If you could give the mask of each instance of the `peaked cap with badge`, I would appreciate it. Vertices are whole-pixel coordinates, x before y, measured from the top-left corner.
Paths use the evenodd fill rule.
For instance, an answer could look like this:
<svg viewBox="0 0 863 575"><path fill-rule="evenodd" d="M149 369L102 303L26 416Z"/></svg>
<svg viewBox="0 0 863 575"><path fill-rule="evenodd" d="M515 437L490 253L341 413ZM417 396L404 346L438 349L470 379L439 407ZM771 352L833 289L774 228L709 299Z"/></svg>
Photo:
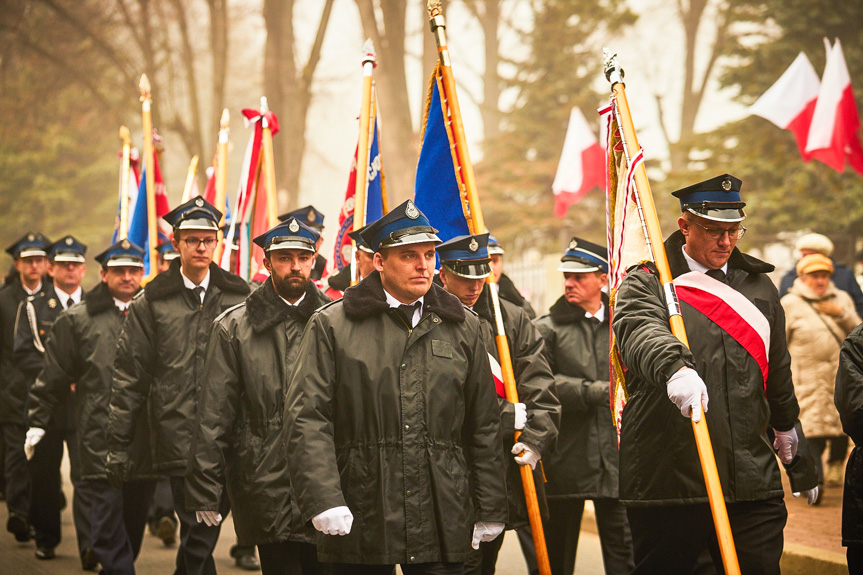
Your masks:
<svg viewBox="0 0 863 575"><path fill-rule="evenodd" d="M293 249L316 252L316 243L320 236L319 232L293 217L284 220L260 236L256 237L253 241L267 253L274 250Z"/></svg>
<svg viewBox="0 0 863 575"><path fill-rule="evenodd" d="M489 235L488 242L488 250L489 256L498 255L504 255L505 251L498 241L496 237L492 235Z"/></svg>
<svg viewBox="0 0 863 575"><path fill-rule="evenodd" d="M681 211L687 211L703 218L716 221L738 222L743 220L746 216L743 210L746 204L741 199L740 192L742 180L728 174L723 174L678 190L671 194L680 200Z"/></svg>
<svg viewBox="0 0 863 575"><path fill-rule="evenodd" d="M123 239L110 246L103 252L95 256L95 260L100 263L103 267L118 267L122 266L139 267L143 268L144 264L143 260L145 253L143 249L127 239Z"/></svg>
<svg viewBox="0 0 863 575"><path fill-rule="evenodd" d="M561 260L561 263L557 269L558 271L566 273L583 273L600 271L604 273L608 272L607 248L602 246L573 236Z"/></svg>
<svg viewBox="0 0 863 575"><path fill-rule="evenodd" d="M286 213L278 216L279 221L286 221L291 218L294 218L319 232L323 230L324 226L324 214L311 205L309 205Z"/></svg>
<svg viewBox="0 0 863 575"><path fill-rule="evenodd" d="M176 230L205 230L218 231L222 213L218 209L203 198L199 196L187 201L174 209L164 216L164 220Z"/></svg>
<svg viewBox="0 0 863 575"><path fill-rule="evenodd" d="M367 229L368 225L363 227L358 230L349 232L348 235L354 242L357 248L369 254L373 254L374 252L362 237L363 231Z"/></svg>
<svg viewBox="0 0 863 575"><path fill-rule="evenodd" d="M15 259L38 256L47 256L47 251L52 242L46 236L40 233L28 232L11 245L5 250Z"/></svg>
<svg viewBox="0 0 863 575"><path fill-rule="evenodd" d="M472 279L483 279L491 273L489 252L488 248L489 234L485 234L457 236L439 245L437 250L441 263L448 271L465 278Z"/></svg>
<svg viewBox="0 0 863 575"><path fill-rule="evenodd" d="M164 241L157 246L157 250L159 254L163 261L169 262L179 257L179 253L174 247L171 241Z"/></svg>
<svg viewBox="0 0 863 575"><path fill-rule="evenodd" d="M48 250L48 257L51 262L66 262L83 263L86 261L85 256L87 246L79 241L71 235L67 235L60 240L51 245Z"/></svg>
<svg viewBox="0 0 863 575"><path fill-rule="evenodd" d="M441 243L440 238L436 235L438 230L432 227L428 219L415 205L412 200L407 200L392 210L375 222L365 227L362 231L361 236L372 250L376 252L384 248L428 242Z"/></svg>

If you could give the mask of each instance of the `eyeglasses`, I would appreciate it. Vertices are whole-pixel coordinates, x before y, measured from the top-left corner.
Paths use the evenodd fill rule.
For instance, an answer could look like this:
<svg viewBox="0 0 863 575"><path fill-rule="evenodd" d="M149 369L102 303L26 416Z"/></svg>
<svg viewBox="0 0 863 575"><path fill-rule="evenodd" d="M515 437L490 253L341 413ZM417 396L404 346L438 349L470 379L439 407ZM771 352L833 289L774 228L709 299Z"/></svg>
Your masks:
<svg viewBox="0 0 863 575"><path fill-rule="evenodd" d="M690 224L694 224L703 229L708 237L715 240L722 238L725 233L728 233L730 239L739 239L743 237L747 229L742 225L734 229L714 228L708 228L692 220L686 219Z"/></svg>
<svg viewBox="0 0 863 575"><path fill-rule="evenodd" d="M208 249L214 248L218 241L216 238L212 238L202 239L191 237L193 238L184 238L180 241L184 241L188 248L192 249L196 249L202 244Z"/></svg>

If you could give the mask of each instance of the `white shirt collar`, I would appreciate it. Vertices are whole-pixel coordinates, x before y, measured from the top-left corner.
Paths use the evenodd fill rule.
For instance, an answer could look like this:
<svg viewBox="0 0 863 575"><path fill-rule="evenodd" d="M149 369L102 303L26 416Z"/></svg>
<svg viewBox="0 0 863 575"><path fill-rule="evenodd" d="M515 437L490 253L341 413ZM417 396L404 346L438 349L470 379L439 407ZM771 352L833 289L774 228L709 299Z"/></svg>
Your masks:
<svg viewBox="0 0 863 575"><path fill-rule="evenodd" d="M685 244L681 249L684 256L691 271L697 271L703 273L705 273L711 269L707 267L690 257L685 248ZM721 267L722 273L727 273L728 266L727 262Z"/></svg>
<svg viewBox="0 0 863 575"><path fill-rule="evenodd" d="M585 318L596 318L600 323L604 321L605 315L605 307L604 303L601 303L601 307L593 315L589 312L585 311Z"/></svg>
<svg viewBox="0 0 863 575"><path fill-rule="evenodd" d="M424 296L407 305L415 305L418 301L420 305L415 308L412 324L412 327L416 327L422 317L422 310L424 303ZM399 308L399 306L404 305L394 297L385 289L384 290L385 298L390 308Z"/></svg>
<svg viewBox="0 0 863 575"><path fill-rule="evenodd" d="M73 301L73 304L79 303L81 300L83 291L80 285L71 294L64 291L55 284L54 288L57 295L64 310L69 308L68 307L67 303L70 296Z"/></svg>
<svg viewBox="0 0 863 575"><path fill-rule="evenodd" d="M29 295L34 295L38 293L42 288L42 282L40 282L38 286L33 290L31 290L24 285L22 281L21 285L25 292Z"/></svg>
<svg viewBox="0 0 863 575"><path fill-rule="evenodd" d="M124 302L116 298L112 298L114 302L116 307L121 311L126 311L131 303L131 300L127 302Z"/></svg>
<svg viewBox="0 0 863 575"><path fill-rule="evenodd" d="M204 292L202 292L201 297L202 304L209 285L210 277L210 270L208 269L207 273L203 279L200 284L195 284L183 274L182 266L180 269L182 279L184 284L186 288L191 289L198 287L204 288Z"/></svg>
<svg viewBox="0 0 863 575"><path fill-rule="evenodd" d="M297 306L304 300L306 293L304 292L298 300L294 303L292 303L286 299L279 295L280 299L286 304L290 306Z"/></svg>

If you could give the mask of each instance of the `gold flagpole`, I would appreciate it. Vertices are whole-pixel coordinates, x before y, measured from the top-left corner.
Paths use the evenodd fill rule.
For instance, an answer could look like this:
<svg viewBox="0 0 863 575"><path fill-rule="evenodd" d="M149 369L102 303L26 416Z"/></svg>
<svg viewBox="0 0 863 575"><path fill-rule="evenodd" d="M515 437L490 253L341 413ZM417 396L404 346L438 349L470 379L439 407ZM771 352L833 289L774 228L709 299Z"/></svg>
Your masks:
<svg viewBox="0 0 863 575"><path fill-rule="evenodd" d="M705 417L701 417L699 422L692 422L693 429L725 571L729 575L740 575L740 570L711 442ZM683 319L680 313L658 219L644 163L637 166L634 176L644 225L646 230L648 246L652 253L666 297L669 310L673 310L670 316L671 331L683 344L689 346ZM616 55L606 50L604 56L606 77L610 83L627 160L640 150L623 82L624 71L617 64ZM693 417L699 414L693 409Z"/></svg>
<svg viewBox="0 0 863 575"><path fill-rule="evenodd" d="M353 232L365 227L366 212L368 169L370 142L371 111L373 86L373 70L375 66L376 58L373 44L370 38L364 42L363 50L364 54L362 59L363 77L362 100L360 114L360 122L357 149L353 223ZM351 278L351 286L358 283L355 252L356 244L352 239Z"/></svg>
<svg viewBox="0 0 863 575"><path fill-rule="evenodd" d="M273 227L278 224L278 214L273 145L272 130L265 114L269 111L268 103L266 97L261 97L261 105L260 109L262 126L263 164L267 197L268 221L269 226Z"/></svg>
<svg viewBox="0 0 863 575"><path fill-rule="evenodd" d="M459 159L460 178L464 183L469 214L468 225L472 234L484 233L486 229L483 218L472 165L469 155L445 33L445 24L440 0L429 0L428 7L431 31L435 34L439 55L439 67L443 92L442 96L449 108L455 151L454 157ZM540 575L551 575L551 570L545 541L542 521L532 468L519 465ZM487 289L491 298L495 319L496 341L507 401L518 403L518 396L508 341L503 322L498 293L494 285L494 273L487 277ZM521 432L515 431L515 441L519 439Z"/></svg>
<svg viewBox="0 0 863 575"><path fill-rule="evenodd" d="M197 155L194 155L191 159L187 172L187 176L185 181L183 195L182 193L181 204L189 200L191 196L191 192L196 174L199 159Z"/></svg>
<svg viewBox="0 0 863 575"><path fill-rule="evenodd" d="M215 196L214 200L216 208L223 214L219 224L220 231L218 232L219 242L214 254L214 261L220 262L224 247L225 238L221 230L225 223L225 211L227 179L227 170L229 146L229 126L230 116L228 108L224 108L220 120L220 128L218 138L217 156L215 178Z"/></svg>
<svg viewBox="0 0 863 575"><path fill-rule="evenodd" d="M129 177L130 165L131 135L129 129L124 125L120 127L119 134L122 141L122 157L120 177L120 217L117 236L118 241L126 239L128 234Z"/></svg>
<svg viewBox="0 0 863 575"><path fill-rule="evenodd" d="M146 174L146 195L148 219L148 233L150 270L146 280L152 279L158 272L157 257L157 225L156 216L153 131L151 111L152 100L150 91L151 87L146 74L142 74L139 86L141 95L140 99L142 103L142 119L144 142L144 162Z"/></svg>

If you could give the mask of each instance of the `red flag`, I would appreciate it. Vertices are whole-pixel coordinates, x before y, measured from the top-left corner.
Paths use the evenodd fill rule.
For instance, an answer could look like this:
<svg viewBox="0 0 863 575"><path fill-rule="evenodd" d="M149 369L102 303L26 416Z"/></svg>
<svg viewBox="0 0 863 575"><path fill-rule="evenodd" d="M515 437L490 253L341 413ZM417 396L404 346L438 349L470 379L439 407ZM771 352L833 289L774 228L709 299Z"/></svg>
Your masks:
<svg viewBox="0 0 863 575"><path fill-rule="evenodd" d="M852 89L850 77L840 42L837 39L832 49L828 50L827 59L816 106L813 115L806 150L814 158L824 163L839 172L843 172L847 160L855 171L863 175L863 149L858 134L860 123L858 112Z"/></svg>
<svg viewBox="0 0 863 575"><path fill-rule="evenodd" d="M569 206L579 201L587 192L596 187L601 188L605 185L605 155L580 109L573 106L558 168L552 187L555 197L555 215L560 218L564 217Z"/></svg>
<svg viewBox="0 0 863 575"><path fill-rule="evenodd" d="M810 126L819 91L820 81L814 68L804 53L800 52L796 59L783 74L749 109L750 114L761 116L781 128L790 130L794 135L803 160L807 163L811 158L806 149Z"/></svg>

